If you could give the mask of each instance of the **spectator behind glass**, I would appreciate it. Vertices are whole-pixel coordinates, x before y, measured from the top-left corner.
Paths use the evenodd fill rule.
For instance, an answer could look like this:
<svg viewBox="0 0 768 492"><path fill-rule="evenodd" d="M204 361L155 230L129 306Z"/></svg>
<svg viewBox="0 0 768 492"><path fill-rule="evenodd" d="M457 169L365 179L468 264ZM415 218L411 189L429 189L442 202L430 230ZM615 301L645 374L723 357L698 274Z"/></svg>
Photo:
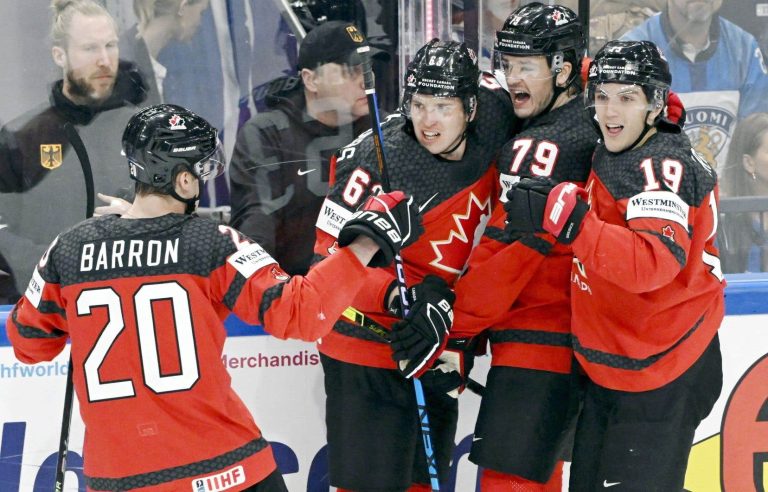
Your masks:
<svg viewBox="0 0 768 492"><path fill-rule="evenodd" d="M126 197L132 187L120 164L122 160L118 147L122 130L135 109L134 105L142 101L146 95L146 88L140 75L129 63L118 62L118 36L115 22L106 10L93 0L53 0L53 23L51 31L53 60L62 70L62 79L53 84L49 101L8 123L0 131L0 250L14 274L18 291L23 292L37 260L50 242L58 233L92 215L97 192Z"/></svg>
<svg viewBox="0 0 768 492"><path fill-rule="evenodd" d="M742 120L737 126L728 154L727 165L724 171L723 195L730 197L753 196L768 197L768 113L756 113ZM726 220L722 220L718 238L721 254L722 267L725 273L731 273L768 271L768 247L766 239L767 216L765 212L741 213L725 216Z"/></svg>
<svg viewBox="0 0 768 492"><path fill-rule="evenodd" d="M313 257L314 225L323 200L328 190L330 158L337 149L346 145L370 126L361 66L355 50L365 41L354 25L347 22L331 21L314 28L302 42L298 59L299 77L286 77L274 80L266 94L266 102L271 111L258 114L246 123L239 132L230 168L232 211L231 225L258 242L292 275L306 273Z"/></svg>
<svg viewBox="0 0 768 492"><path fill-rule="evenodd" d="M668 0L665 9L622 37L627 40L650 40L657 44L668 59L672 75L672 90L679 94L686 108L687 114L685 129L694 148L710 161L718 163L718 170L723 167L731 139L737 122L752 113L768 111L768 71L762 54L754 37L741 28L718 15L723 0Z"/></svg>
<svg viewBox="0 0 768 492"><path fill-rule="evenodd" d="M590 8L589 53L593 55L607 42L618 38L628 31L640 24L653 15L657 13L664 7L666 0L604 0L599 2L594 2Z"/></svg>
<svg viewBox="0 0 768 492"><path fill-rule="evenodd" d="M753 35L757 40L761 50L764 54L768 53L768 2L765 0L732 0L723 2L723 5L719 14L735 23Z"/></svg>
<svg viewBox="0 0 768 492"><path fill-rule="evenodd" d="M134 0L133 5L134 12L138 20L137 24L123 34L120 39L120 45L124 58L133 60L144 75L149 87L147 105L157 104L164 100L163 82L166 76L167 70L158 60L158 54L172 40L187 42L192 38L200 26L202 13L209 7L209 0Z"/></svg>

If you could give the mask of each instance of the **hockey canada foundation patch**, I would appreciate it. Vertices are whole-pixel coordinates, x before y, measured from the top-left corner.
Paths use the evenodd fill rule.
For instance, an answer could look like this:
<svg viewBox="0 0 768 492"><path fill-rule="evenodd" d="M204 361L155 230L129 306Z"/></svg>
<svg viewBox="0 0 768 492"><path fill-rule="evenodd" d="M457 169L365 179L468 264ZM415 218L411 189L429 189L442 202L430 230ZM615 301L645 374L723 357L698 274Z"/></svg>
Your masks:
<svg viewBox="0 0 768 492"><path fill-rule="evenodd" d="M255 272L268 265L277 263L275 259L260 246L256 243L252 243L240 249L237 253L230 256L227 261L240 273L246 278L250 278Z"/></svg>
<svg viewBox="0 0 768 492"><path fill-rule="evenodd" d="M192 492L215 492L231 490L235 487L244 483L246 478L244 470L242 466L238 466L223 472L209 476L192 480Z"/></svg>

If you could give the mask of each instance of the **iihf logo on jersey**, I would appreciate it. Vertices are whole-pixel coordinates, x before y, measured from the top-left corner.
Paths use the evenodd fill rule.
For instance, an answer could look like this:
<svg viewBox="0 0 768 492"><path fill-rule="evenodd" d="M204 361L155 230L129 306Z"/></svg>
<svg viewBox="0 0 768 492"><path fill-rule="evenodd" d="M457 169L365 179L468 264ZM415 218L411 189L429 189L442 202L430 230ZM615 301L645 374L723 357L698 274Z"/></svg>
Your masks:
<svg viewBox="0 0 768 492"><path fill-rule="evenodd" d="M192 488L192 492L217 492L234 489L233 488L246 482L244 467L240 465L218 474L206 476L207 477L193 479L191 482Z"/></svg>
<svg viewBox="0 0 768 492"><path fill-rule="evenodd" d="M174 115L169 119L170 129L173 130L187 129L187 128L184 123L186 123L184 119L178 115Z"/></svg>

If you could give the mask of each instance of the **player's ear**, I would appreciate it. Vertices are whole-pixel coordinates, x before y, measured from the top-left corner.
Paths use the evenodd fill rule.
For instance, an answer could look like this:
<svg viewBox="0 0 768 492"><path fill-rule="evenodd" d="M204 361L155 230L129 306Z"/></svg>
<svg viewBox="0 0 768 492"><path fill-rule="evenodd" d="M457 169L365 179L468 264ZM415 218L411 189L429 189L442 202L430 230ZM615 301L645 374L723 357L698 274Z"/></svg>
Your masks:
<svg viewBox="0 0 768 492"><path fill-rule="evenodd" d="M470 113L468 117L467 118L467 123L471 122L476 118L477 114L477 98L476 96L472 96L470 103Z"/></svg>
<svg viewBox="0 0 768 492"><path fill-rule="evenodd" d="M190 171L185 170L180 172L176 175L175 182L176 191L181 196L187 198L194 196L198 194L197 179Z"/></svg>
<svg viewBox="0 0 768 492"><path fill-rule="evenodd" d="M558 87L565 87L565 85L569 79L573 69L572 63L568 61L565 61L560 71L556 76L556 83Z"/></svg>
<svg viewBox="0 0 768 492"><path fill-rule="evenodd" d="M646 119L647 125L653 125L657 118L662 112L664 108L664 105L662 101L657 100L654 104L654 106L652 110L648 112Z"/></svg>

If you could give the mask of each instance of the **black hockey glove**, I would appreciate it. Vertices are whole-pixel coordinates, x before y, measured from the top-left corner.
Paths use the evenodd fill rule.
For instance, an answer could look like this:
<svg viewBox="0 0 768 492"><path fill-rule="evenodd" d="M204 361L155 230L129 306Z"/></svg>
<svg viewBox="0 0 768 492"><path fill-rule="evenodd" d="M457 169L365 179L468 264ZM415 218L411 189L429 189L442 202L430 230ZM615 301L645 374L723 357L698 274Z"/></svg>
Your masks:
<svg viewBox="0 0 768 492"><path fill-rule="evenodd" d="M573 183L563 182L556 186L551 192L547 201L543 225L545 229L556 237L558 242L565 244L571 244L580 231L582 221L589 209L587 192Z"/></svg>
<svg viewBox="0 0 768 492"><path fill-rule="evenodd" d="M445 349L434 364L433 368L425 372L420 378L424 386L425 392L440 396L446 395L452 398L458 398L459 394L464 390L468 377L474 362L474 355L460 350Z"/></svg>
<svg viewBox="0 0 768 492"><path fill-rule="evenodd" d="M544 232L543 224L544 212L547 202L547 197L556 184L552 179L535 177L537 178L524 178L512 185L506 196L508 201L503 205L507 215L505 231L509 234L524 233Z"/></svg>
<svg viewBox="0 0 768 492"><path fill-rule="evenodd" d="M349 244L359 235L364 235L374 240L380 249L369 262L369 266L378 267L384 267L389 265L399 250L417 240L422 231L421 218L412 198L399 191L369 197L357 212L352 215L345 223L338 236L338 244L343 247Z"/></svg>
<svg viewBox="0 0 768 492"><path fill-rule="evenodd" d="M433 363L444 349L453 320L452 306L456 296L443 279L434 275L427 275L422 282L410 288L408 292L410 308L407 318L392 325L391 344L393 351L393 359L398 362L399 371L407 378L418 377L431 367Z"/></svg>

